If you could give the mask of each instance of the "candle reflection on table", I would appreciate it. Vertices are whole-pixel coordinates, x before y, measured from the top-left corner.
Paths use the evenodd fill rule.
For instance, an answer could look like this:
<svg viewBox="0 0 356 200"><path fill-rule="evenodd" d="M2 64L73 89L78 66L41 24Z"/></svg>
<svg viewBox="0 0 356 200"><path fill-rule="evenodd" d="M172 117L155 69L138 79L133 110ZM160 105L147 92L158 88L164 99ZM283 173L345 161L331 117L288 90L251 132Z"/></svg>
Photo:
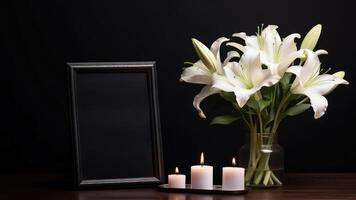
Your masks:
<svg viewBox="0 0 356 200"><path fill-rule="evenodd" d="M188 194L171 193L167 193L168 195L168 200L245 200L245 196L243 195L217 195L199 194Z"/></svg>
<svg viewBox="0 0 356 200"><path fill-rule="evenodd" d="M186 200L186 195L184 194L178 194L170 193L168 196L168 200Z"/></svg>
<svg viewBox="0 0 356 200"><path fill-rule="evenodd" d="M190 195L190 200L212 200L215 198L211 195L209 195L195 194L197 195L193 194L195 195Z"/></svg>

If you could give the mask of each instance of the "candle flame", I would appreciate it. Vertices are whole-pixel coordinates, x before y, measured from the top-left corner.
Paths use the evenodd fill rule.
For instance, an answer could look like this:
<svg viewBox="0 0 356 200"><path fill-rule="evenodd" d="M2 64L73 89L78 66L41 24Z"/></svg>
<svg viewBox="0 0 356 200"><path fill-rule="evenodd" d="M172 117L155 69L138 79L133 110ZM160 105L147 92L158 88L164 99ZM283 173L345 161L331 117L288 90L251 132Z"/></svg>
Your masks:
<svg viewBox="0 0 356 200"><path fill-rule="evenodd" d="M233 156L232 163L233 167L237 166L236 165L236 161L234 157Z"/></svg>
<svg viewBox="0 0 356 200"><path fill-rule="evenodd" d="M175 169L175 173L178 174L179 174L179 170L177 166Z"/></svg>
<svg viewBox="0 0 356 200"><path fill-rule="evenodd" d="M204 165L204 155L202 151L200 159L200 164L203 165Z"/></svg>

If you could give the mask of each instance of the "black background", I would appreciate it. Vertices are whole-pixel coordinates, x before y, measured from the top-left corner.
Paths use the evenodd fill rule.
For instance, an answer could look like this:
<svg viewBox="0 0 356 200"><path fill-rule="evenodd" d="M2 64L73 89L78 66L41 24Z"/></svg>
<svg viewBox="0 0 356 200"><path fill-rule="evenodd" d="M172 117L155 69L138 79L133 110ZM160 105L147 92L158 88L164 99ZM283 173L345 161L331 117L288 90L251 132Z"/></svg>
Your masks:
<svg viewBox="0 0 356 200"><path fill-rule="evenodd" d="M37 171L41 172L64 173L71 171L71 157L66 78L66 62L117 61L157 61L160 105L165 165L166 172L173 172L175 165L179 166L184 173L188 174L190 165L198 163L200 151L204 151L207 163L216 166L215 171L219 172L221 167L229 164L232 156L236 156L240 147L244 142L244 131L239 125L223 126L210 126L208 120L200 119L192 106L193 97L202 87L178 82L184 61L197 61L190 39L194 36L209 46L219 36L229 36L233 33L242 31L253 34L259 24L277 24L282 37L295 32L305 35L310 28L320 22L323 26L323 32L317 47L329 50L329 55L322 57L323 67L332 67L332 72L345 70L347 79L352 85L339 87L328 96L329 106L326 115L320 119L314 121L312 110L286 120L280 128L280 143L284 146L286 155L286 170L290 172L356 172L355 129L355 98L353 84L356 80L355 73L355 64L354 8L352 1L215 1L131 1L55 0L21 1L13 0L4 6L6 12L2 12L5 20L2 27L1 46L5 49L1 75L3 80L2 114L0 145L0 173ZM202 106L209 118L215 115L225 113L223 102L214 96L203 102Z"/></svg>

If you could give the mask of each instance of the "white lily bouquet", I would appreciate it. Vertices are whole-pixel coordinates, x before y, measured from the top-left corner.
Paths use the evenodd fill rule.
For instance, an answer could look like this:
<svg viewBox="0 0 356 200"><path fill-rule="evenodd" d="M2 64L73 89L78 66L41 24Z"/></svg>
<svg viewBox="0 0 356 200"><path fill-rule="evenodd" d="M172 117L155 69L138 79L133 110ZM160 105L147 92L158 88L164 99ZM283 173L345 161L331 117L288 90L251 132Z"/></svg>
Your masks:
<svg viewBox="0 0 356 200"><path fill-rule="evenodd" d="M325 114L328 104L325 96L333 90L340 84L349 84L344 78L345 72L341 71L328 75L329 70L323 71L319 56L328 52L324 50L314 50L321 32L321 25L317 25L310 30L304 38L299 49L294 39L302 37L298 33L291 34L282 39L277 31L278 26L270 25L265 28L258 28L256 35L249 36L243 32L233 34L231 39L223 37L219 38L211 45L210 49L196 39L192 39L195 50L200 59L194 63L189 63L190 67L185 68L181 76L181 80L190 83L205 85L200 92L194 99L193 104L202 119L206 117L200 106L201 101L210 95L217 94L230 103L236 111L236 115L227 115L215 117L211 124L228 124L241 121L249 128L249 147L246 165L247 170L245 179L247 185L265 187L282 185L282 178L278 173L283 163L279 167L272 161L274 152L273 145L276 141L278 126L286 116L294 116L303 112L312 107L315 119L319 118ZM232 48L225 57L224 61L221 60L220 49L223 43Z"/></svg>

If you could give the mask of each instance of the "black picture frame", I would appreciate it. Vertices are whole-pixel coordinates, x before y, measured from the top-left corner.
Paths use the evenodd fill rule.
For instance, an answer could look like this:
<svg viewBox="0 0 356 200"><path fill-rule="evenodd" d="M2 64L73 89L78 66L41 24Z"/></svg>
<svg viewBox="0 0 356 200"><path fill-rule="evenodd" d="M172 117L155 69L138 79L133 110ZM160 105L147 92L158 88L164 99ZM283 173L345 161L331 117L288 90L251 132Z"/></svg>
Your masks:
<svg viewBox="0 0 356 200"><path fill-rule="evenodd" d="M103 187L135 187L157 185L163 183L163 161L158 98L157 89L157 80L155 62L102 62L98 63L67 63L69 71L71 117L73 137L73 149L75 168L75 186L78 188ZM141 117L148 128L141 128L140 122L133 122L124 115L123 112L131 109L136 109L136 105L143 110L147 110L145 117ZM105 118L108 121L113 121L108 128L96 121L105 121L95 115L108 115L119 116L117 122L121 120L125 121L121 127L126 127L123 129L111 130L118 126L111 116ZM100 95L113 97L113 101L124 101L119 109L115 106L120 103L106 103ZM143 91L142 93L147 95L135 94L130 97L135 91L123 88L131 87L130 84ZM130 153L134 157L140 157L142 152L144 163L138 159L135 165L130 158ZM131 131L138 135L133 140ZM144 115L137 111L134 117ZM120 141L120 145L117 146L117 151L114 143ZM113 105L116 108L110 109L107 104ZM135 142L139 144L132 150L131 146L135 146ZM141 96L146 96L147 102L140 100L146 98ZM120 84L116 85L111 83L110 80L114 83L119 82ZM122 138L117 139L121 133ZM137 100L138 104L132 105ZM120 173L115 167L120 168ZM123 145L127 149L121 149ZM109 149L102 152L102 149ZM118 94L122 90L123 94ZM104 87L100 88L101 83ZM93 119L87 116L93 116ZM142 140L143 137L148 139ZM120 157L124 158L119 161ZM107 147L111 145L111 149ZM151 159L149 154L152 154ZM118 134L114 133L116 130Z"/></svg>

